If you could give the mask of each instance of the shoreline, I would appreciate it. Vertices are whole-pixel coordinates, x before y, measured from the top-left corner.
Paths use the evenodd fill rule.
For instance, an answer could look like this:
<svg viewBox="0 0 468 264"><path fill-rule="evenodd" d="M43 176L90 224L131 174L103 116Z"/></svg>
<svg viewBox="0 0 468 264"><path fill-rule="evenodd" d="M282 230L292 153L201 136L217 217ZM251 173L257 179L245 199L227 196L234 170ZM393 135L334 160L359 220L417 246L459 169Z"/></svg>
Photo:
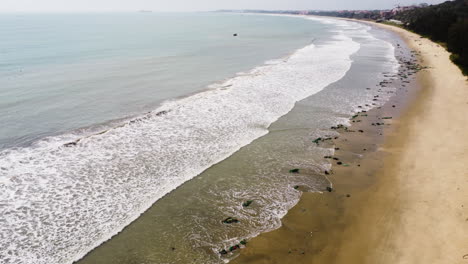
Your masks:
<svg viewBox="0 0 468 264"><path fill-rule="evenodd" d="M129 237L134 235L136 236L139 231L128 231L137 229L142 228L148 227L148 223L142 224L138 224L144 222L151 218L151 211L157 211L151 209L154 207L163 206L163 200L170 200L168 196L172 197L174 195L174 191L157 201L160 203L156 205L156 203L149 209L141 216L131 224L127 226L118 234L111 239L102 244L86 254L84 257L74 263L93 263L93 261L96 261L96 258L100 258L108 253L115 245L119 246L126 242L121 242ZM196 185L193 183L205 177L199 175L199 178L190 180L186 183L184 188L178 188L177 194L178 193L184 192L179 189L183 189L192 188L186 186L191 186ZM171 254L175 254L181 251L179 243L171 243L172 246L167 248L170 250ZM225 163L224 161L215 164L206 171L213 171L217 167L222 166L221 164ZM307 46L295 50L293 54L297 54L301 51L311 47L309 43ZM204 247L197 248L205 252L212 253L210 248ZM269 65L267 64L260 66L256 67L252 72L258 69L266 68L264 67ZM243 149L252 144L248 144L248 145L241 148ZM289 55L288 58L293 56L294 55ZM223 84L227 84L227 82L223 82ZM261 140L260 138L255 141ZM224 243L230 243L228 242L221 242ZM160 243L164 245L166 243Z"/></svg>
<svg viewBox="0 0 468 264"><path fill-rule="evenodd" d="M292 123L288 117L281 118L282 121L276 121L273 130L274 131L267 136L258 139L256 143L251 144L243 148L237 153L232 156L227 160L220 163L210 168L196 179L188 182L182 187L173 192L166 197L162 199L151 208L141 217L132 224L127 227L115 237L89 253L85 258L76 263L92 263L104 261L112 262L112 259L119 261L132 257L130 254L124 253L112 253L113 249L118 248L126 248L126 251L139 251L138 258L143 258L149 255L156 255L155 250L151 247L156 247L160 248L158 252L164 253L166 255L175 257L181 254L189 253L185 256L189 256L196 252L205 252L216 258L219 250L224 247L231 246L233 242L226 240L219 242L211 243L208 247L203 245L201 246L197 246L194 251L193 246L189 248L184 248L184 245L179 242L162 241L156 244L154 240L151 246L143 245L143 242L139 247L138 243L132 243L138 245L127 245L129 241L138 239L139 240L143 240L147 236L137 235L142 232L149 232L158 233L154 231L159 230L157 225L153 225L149 222L157 222L154 217L167 208L174 208L173 201L178 200L173 197L178 197L189 190L196 190L200 184L195 183L200 181L200 180L207 183L203 185L209 186L209 182L213 183L219 180L219 175L224 175L221 171L227 172L233 174L233 165L236 171L240 170L236 166L243 163L242 167L250 167L243 164L251 164L248 162L239 162L240 157L246 157L254 149L261 145L263 145L262 149L266 150L271 148L271 146L277 145L284 141L285 147L271 152L277 153L290 149L296 152L306 146L310 146L315 147L315 143L311 142L311 132L302 129L296 130L297 122ZM290 163L286 157L282 157L278 160L279 164L272 164L270 159L270 165L273 169L273 174L285 172L288 176L292 176L292 182L287 181L277 187L288 189L287 195L293 197L295 204L299 197L301 192L293 190L293 187L297 184L301 184L300 189L311 189L325 191L327 186L329 186L329 182L324 180L323 169L328 169L328 162L318 162L322 165L326 166L326 168L317 169L321 166L316 165L309 167L309 159L304 159L304 167L300 168L309 168L306 172L309 176L314 175L313 178L308 181L304 181L296 179L296 175L291 175L288 171L290 170L289 166L297 166L297 159L291 157ZM356 103L360 101L364 107L364 103L372 104L369 92L363 92L365 85L374 85L383 80L383 76L380 76L384 71L375 70L379 75L375 80L371 79L370 83L364 82L359 85L354 85L361 95L364 94L367 99L354 101L350 107L352 111L345 114L345 118L348 119L354 112L358 110ZM289 130L299 132L299 130L301 134L300 138L304 140L303 144L298 144L295 148L288 138L282 135L280 141L278 137L283 133L280 131L287 131ZM338 85L322 93L336 95L342 94L345 91L339 91L343 88L350 85L344 81L347 77L350 82L357 78L349 77L347 72L346 76L338 81ZM318 160L321 160L322 156L320 154L316 157L310 153L310 148L308 152L304 148L304 155L296 154L297 158L314 157ZM217 224L221 220L211 223L211 219L221 218L222 219L233 214L223 216L226 212L221 212L217 213L213 213L213 217L209 220L211 225ZM256 197L260 206L265 197L261 196L259 198L258 190L256 190L250 194L245 194L245 197ZM321 128L331 132L328 127L339 124L333 121ZM240 237L238 241L242 238L247 238L251 236L239 235L242 231L239 230L236 235ZM225 233L224 227L212 231L213 235L218 230L223 233ZM359 66L353 66L355 75L359 72ZM379 69L381 61L376 61L374 66L372 68L376 67ZM302 120L304 127L308 127L307 118ZM363 63L361 62L363 67L372 65L370 62ZM255 186L255 184L252 184L252 179L247 180L248 185ZM254 172L252 171L248 171L240 174L247 175ZM214 172L217 174L216 179L210 176ZM219 245L220 249L214 248L211 244ZM255 156L256 159L261 159L257 152ZM230 199L229 204L238 203ZM271 141L269 145L258 142L267 142ZM393 54L393 47L391 52L385 54L389 55ZM386 68L388 72L393 72L390 68ZM316 136L322 135L322 132L317 131L318 135ZM183 224L178 227L191 226ZM267 173L267 177L271 177L271 173ZM281 222L278 217L278 223L277 228ZM151 249L151 253L143 251ZM251 167L256 171L261 168L255 169L255 166ZM316 105L320 110L320 107L316 103L311 105ZM190 193L199 193L199 191L193 191ZM321 95L322 99L328 96ZM278 172L276 168L280 168L281 171ZM305 111L299 111L302 115ZM295 143L300 143L301 139L300 139ZM294 114L292 110L289 115ZM329 149L328 153L334 149ZM164 222L162 217L160 222ZM379 57L384 55L375 55ZM291 133L286 133L287 135L291 135ZM278 138L273 141L272 138ZM227 230L229 232L233 233L233 231ZM187 195L183 195L184 197L188 197ZM304 99L301 103L304 104ZM228 177L233 177L232 174ZM383 60L386 61L388 57ZM164 256L159 259L165 258ZM392 66L394 69L395 65ZM216 254L213 256L212 253ZM297 175L302 177L302 175ZM237 254L238 252L233 253Z"/></svg>
<svg viewBox="0 0 468 264"><path fill-rule="evenodd" d="M462 162L467 159L468 145L463 140L463 131L468 131L467 125L463 121L463 114L468 108L468 102L463 102L468 96L467 84L460 70L450 61L448 52L437 44L400 28L358 20L396 33L414 50L420 53L420 59L424 66L431 67L417 74L418 81L412 95L413 99L407 99L408 108L402 110L401 118L391 120L392 126L385 128L383 144L379 144L372 155L364 154L362 159L354 158L351 164L359 164L350 169L334 165L331 180L335 189L333 193L304 193L300 201L283 219L283 225L280 229L255 237L251 242L232 263L315 263L403 263L466 263L468 248L463 249L468 229L468 215L462 204L468 207L467 182L463 177L468 169ZM343 132L341 138L335 145L341 150L351 153L367 141ZM443 175L444 181L429 180L425 177L432 175L438 178ZM451 92L444 91L444 86L452 83ZM456 152L457 159L449 160L452 151ZM388 110L393 98L381 109ZM451 131L450 124L456 124L457 128Z"/></svg>

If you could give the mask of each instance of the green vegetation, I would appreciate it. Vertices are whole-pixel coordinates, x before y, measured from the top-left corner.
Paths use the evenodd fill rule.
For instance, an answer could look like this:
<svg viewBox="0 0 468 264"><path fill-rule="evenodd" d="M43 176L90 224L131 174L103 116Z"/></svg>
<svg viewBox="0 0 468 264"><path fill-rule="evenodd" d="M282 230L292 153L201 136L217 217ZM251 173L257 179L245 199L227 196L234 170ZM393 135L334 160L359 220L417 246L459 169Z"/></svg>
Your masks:
<svg viewBox="0 0 468 264"><path fill-rule="evenodd" d="M423 4L389 10L351 10L329 11L284 11L250 10L243 11L258 13L291 14L326 16L367 20L371 20L403 28L428 38L444 47L451 53L451 60L460 67L464 74L468 76L468 0L453 0L437 5L431 5ZM224 12L237 12L233 10L224 10ZM317 144L321 140L314 140Z"/></svg>
<svg viewBox="0 0 468 264"><path fill-rule="evenodd" d="M406 28L414 32L427 37L436 42L441 42L446 47L448 51L452 53L451 60L459 66L465 75L468 75L468 0L457 0L453 1L448 1L441 4L406 11L396 14L394 18L403 22Z"/></svg>

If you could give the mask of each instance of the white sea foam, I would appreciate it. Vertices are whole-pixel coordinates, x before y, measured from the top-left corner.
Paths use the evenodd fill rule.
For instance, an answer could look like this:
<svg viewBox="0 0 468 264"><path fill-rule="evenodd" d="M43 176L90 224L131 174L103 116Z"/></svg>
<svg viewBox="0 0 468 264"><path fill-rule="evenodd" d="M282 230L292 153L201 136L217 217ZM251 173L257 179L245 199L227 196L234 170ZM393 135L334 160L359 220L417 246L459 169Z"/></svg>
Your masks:
<svg viewBox="0 0 468 264"><path fill-rule="evenodd" d="M286 59L274 61L253 70L248 74L238 76L225 82L219 87L178 100L167 102L154 111L104 133L83 138L68 147L63 144L77 139L76 134L52 138L28 148L6 150L0 153L0 258L0 263L28 263L71 263L114 235L134 220L157 200L214 164L228 157L240 148L267 133L270 124L291 110L296 102L322 90L329 84L342 78L351 66L350 56L359 49L359 44L341 32L325 45L316 46L312 45L302 48ZM363 30L357 24L340 24L343 30Z"/></svg>

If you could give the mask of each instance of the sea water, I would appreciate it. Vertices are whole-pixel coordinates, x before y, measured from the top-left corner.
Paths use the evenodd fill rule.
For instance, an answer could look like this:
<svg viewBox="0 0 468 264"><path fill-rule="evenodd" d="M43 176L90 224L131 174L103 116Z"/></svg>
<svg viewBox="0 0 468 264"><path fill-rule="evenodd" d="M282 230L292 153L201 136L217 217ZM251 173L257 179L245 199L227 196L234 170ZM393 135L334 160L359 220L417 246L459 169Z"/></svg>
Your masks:
<svg viewBox="0 0 468 264"><path fill-rule="evenodd" d="M372 35L368 26L336 20L232 14L141 14L2 15L2 27L8 28L7 41L1 43L2 60L0 75L1 140L3 149L0 153L0 249L0 261L7 263L70 263L77 260L127 226L123 233L90 255L89 260L93 264L93 255L101 263L128 263L216 263L228 259L219 256L218 250L279 226L281 217L296 203L301 193L291 187L299 184L311 191L320 191L328 181L319 173L330 166L317 158L333 150L310 145L310 138L323 134L322 129L346 120L357 108L357 103L371 102L373 96L364 89L343 94L331 92L324 97L325 88L345 77L353 64L353 57L365 46L367 53L360 60L372 59L367 85L372 85L397 68L392 45ZM300 117L292 134L269 126L292 110L296 103L305 99L312 100L308 118ZM244 225L227 227L220 222L227 216L236 216ZM308 174L290 175L287 169L301 166ZM153 204L152 214L129 225ZM241 204L244 199L254 199L254 205L246 210ZM306 132L295 141L283 139Z"/></svg>

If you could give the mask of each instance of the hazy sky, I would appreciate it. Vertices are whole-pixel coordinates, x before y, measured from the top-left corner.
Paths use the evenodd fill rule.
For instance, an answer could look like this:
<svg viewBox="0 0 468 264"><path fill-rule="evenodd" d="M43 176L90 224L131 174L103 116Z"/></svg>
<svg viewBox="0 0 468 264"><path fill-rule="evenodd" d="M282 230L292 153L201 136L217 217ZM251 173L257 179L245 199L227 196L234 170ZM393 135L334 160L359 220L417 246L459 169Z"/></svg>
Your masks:
<svg viewBox="0 0 468 264"><path fill-rule="evenodd" d="M0 0L0 12L32 12L89 11L134 11L142 9L156 11L207 11L221 9L318 9L324 10L337 9L380 9L393 8L396 4L407 5L423 2L434 4L444 2L439 0L353 0Z"/></svg>

